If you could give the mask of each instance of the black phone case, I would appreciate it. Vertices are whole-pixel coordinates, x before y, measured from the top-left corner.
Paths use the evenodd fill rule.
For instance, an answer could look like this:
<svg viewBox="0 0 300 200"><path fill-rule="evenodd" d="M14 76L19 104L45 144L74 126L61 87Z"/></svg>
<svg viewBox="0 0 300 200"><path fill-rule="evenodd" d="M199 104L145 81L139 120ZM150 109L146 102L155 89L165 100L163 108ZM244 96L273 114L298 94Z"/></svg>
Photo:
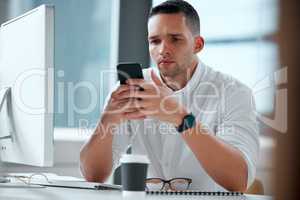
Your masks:
<svg viewBox="0 0 300 200"><path fill-rule="evenodd" d="M143 79L144 77L143 78L142 68L140 64L138 63L120 63L117 65L118 79L120 82L120 84L126 84L126 80L130 78L139 79Z"/></svg>

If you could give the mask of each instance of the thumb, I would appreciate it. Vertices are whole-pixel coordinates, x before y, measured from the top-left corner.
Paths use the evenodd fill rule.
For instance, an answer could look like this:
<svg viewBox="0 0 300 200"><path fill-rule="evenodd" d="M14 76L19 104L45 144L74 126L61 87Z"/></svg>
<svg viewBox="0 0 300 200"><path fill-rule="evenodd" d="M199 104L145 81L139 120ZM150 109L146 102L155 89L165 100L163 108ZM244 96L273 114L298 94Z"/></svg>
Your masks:
<svg viewBox="0 0 300 200"><path fill-rule="evenodd" d="M163 86L163 84L161 80L159 78L155 73L154 70L151 70L151 78L156 85L159 86Z"/></svg>

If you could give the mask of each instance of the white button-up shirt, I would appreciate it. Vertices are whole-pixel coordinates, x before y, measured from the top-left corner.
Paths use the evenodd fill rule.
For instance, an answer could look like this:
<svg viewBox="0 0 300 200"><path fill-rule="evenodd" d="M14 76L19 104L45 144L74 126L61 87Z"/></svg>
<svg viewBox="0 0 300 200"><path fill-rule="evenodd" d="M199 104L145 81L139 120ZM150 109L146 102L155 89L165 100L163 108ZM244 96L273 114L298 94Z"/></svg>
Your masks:
<svg viewBox="0 0 300 200"><path fill-rule="evenodd" d="M241 83L231 77L215 71L200 61L192 77L184 88L178 91L174 92L173 96L191 112L196 117L196 121L207 127L210 133L214 135L219 139L237 149L240 150L248 166L248 182L247 187L249 187L254 180L259 149L259 135L255 112L255 108L252 95L251 90ZM125 152L129 145L132 147L132 153L137 154L143 154L148 156L151 163L148 169L148 178L159 177L159 178L168 179L179 177L192 178L192 183L190 189L208 191L224 191L225 189L216 183L206 172L189 147L185 142L181 136L171 124L151 118L147 118L143 120L132 120L122 124L119 127L114 133L113 142L113 157L114 167L117 167L121 154ZM143 72L145 80L151 80L150 69L144 69Z"/></svg>

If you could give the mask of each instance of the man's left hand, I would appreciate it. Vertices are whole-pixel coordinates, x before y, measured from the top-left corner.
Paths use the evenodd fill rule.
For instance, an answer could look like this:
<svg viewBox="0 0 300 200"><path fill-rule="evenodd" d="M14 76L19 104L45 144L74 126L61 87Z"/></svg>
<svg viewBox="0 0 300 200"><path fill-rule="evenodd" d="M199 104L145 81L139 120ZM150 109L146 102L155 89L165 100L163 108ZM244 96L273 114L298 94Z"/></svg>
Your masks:
<svg viewBox="0 0 300 200"><path fill-rule="evenodd" d="M126 92L124 92L117 97L119 99L134 99L134 103L129 104L127 105L133 108L138 108L140 112L141 112L147 117L152 117L162 121L168 122L174 124L176 127L180 125L184 116L188 113L184 106L177 102L173 96L172 98L173 91L160 80L152 69L151 74L152 82L147 82L142 79L128 79L127 84L136 86L140 86L144 90L133 90ZM127 118L134 118L137 113L133 112L128 114Z"/></svg>

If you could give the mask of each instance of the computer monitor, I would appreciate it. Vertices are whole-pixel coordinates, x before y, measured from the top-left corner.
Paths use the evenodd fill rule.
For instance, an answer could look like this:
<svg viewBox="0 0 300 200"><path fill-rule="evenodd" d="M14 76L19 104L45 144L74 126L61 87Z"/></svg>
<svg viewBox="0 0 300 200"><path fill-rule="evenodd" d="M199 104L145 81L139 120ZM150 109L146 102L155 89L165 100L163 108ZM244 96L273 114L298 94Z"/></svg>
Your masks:
<svg viewBox="0 0 300 200"><path fill-rule="evenodd" d="M54 6L42 5L24 14L1 25L0 32L0 160L3 162L16 163L35 166L53 166L53 116L54 84Z"/></svg>

